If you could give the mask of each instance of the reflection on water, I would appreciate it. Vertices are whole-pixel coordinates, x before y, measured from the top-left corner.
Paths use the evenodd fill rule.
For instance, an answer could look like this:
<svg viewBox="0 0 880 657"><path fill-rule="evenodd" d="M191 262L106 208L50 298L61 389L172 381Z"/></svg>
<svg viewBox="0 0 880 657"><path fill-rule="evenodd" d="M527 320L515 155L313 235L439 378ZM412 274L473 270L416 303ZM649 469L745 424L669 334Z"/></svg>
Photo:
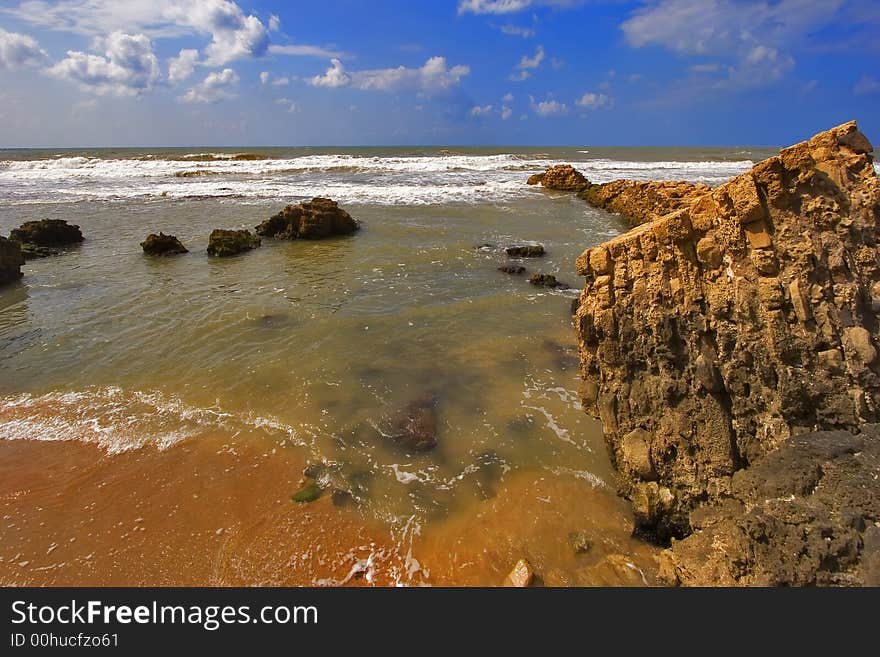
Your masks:
<svg viewBox="0 0 880 657"><path fill-rule="evenodd" d="M207 235L215 227L252 227L278 207L246 205L220 200L119 205L97 203L0 209L0 232L37 216L59 217L81 225L87 240L64 256L27 262L23 284L0 289L0 435L9 477L0 494L15 523L3 529L0 580L34 582L155 582L276 583L353 583L493 583L518 549L547 565L557 583L591 583L599 576L582 573L617 552L634 555L641 549L628 541L626 511L616 499L599 425L581 412L577 394L577 360L570 320L571 293L551 292L498 272L504 246L534 240L546 245L548 256L522 264L576 285L573 262L583 248L619 232L620 223L566 195L507 205L346 208L365 225L356 236L323 242L264 242L264 247L238 257L211 260L204 253ZM137 245L147 233L161 231L178 235L192 253L164 259L145 258ZM50 537L76 566L43 578L24 565ZM86 543L108 563L120 563L132 537L138 537L142 572L131 565L104 579L89 574ZM586 529L600 548L586 561L555 551L560 535ZM162 539L151 541L117 525L134 510L160 527ZM256 545L304 547L282 565ZM497 556L471 571L456 559L485 548ZM182 569L207 550L216 550L211 573ZM297 504L290 496L312 482L322 490L316 502ZM481 516L499 524L491 540L468 527ZM72 519L71 548L57 535L62 518ZM47 503L62 491L75 508ZM448 542L472 533L470 548ZM176 565L159 558L165 550L176 554ZM90 485L114 488L109 498ZM161 497L149 506L134 498ZM357 552L362 540L373 558Z"/></svg>

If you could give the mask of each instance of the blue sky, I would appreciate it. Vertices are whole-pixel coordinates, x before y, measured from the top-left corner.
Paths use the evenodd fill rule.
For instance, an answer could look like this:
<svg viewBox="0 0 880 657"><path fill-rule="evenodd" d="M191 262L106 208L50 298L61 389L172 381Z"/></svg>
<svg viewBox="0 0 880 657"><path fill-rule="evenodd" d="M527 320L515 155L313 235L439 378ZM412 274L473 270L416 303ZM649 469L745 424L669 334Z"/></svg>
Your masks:
<svg viewBox="0 0 880 657"><path fill-rule="evenodd" d="M533 144L538 145L783 145L854 117L873 140L880 141L880 3L875 0L651 0L643 1L513 0L357 1L289 2L257 0L0 0L0 146Z"/></svg>

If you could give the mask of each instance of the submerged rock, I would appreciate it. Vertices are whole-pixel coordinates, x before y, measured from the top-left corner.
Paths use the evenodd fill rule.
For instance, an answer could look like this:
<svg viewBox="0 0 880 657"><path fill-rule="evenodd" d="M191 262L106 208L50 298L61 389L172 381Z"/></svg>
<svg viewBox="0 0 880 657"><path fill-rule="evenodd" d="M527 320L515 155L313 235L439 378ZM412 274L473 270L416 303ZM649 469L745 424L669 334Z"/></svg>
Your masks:
<svg viewBox="0 0 880 657"><path fill-rule="evenodd" d="M288 206L256 227L256 232L262 236L284 239L318 239L353 233L359 229L359 223L355 220L333 200L317 197L310 201Z"/></svg>
<svg viewBox="0 0 880 657"><path fill-rule="evenodd" d="M533 285L565 290L566 289L570 289L570 285L558 281L554 275L536 273L531 276L529 282Z"/></svg>
<svg viewBox="0 0 880 657"><path fill-rule="evenodd" d="M562 164L550 167L542 174L537 174L530 177L527 182L529 184L537 184L539 181L543 188L562 191L579 192L591 183L578 171L568 164Z"/></svg>
<svg viewBox="0 0 880 657"><path fill-rule="evenodd" d="M437 444L438 423L437 410L438 399L432 395L426 395L409 403L406 408L401 418L394 426L391 437L394 442L409 451L426 451L434 448Z"/></svg>
<svg viewBox="0 0 880 657"><path fill-rule="evenodd" d="M84 239L79 226L68 224L66 220L50 219L31 221L26 222L17 228L11 231L9 239L20 243L46 247L71 245L82 242Z"/></svg>
<svg viewBox="0 0 880 657"><path fill-rule="evenodd" d="M514 275L518 275L523 273L527 270L524 266L518 265L505 265L498 268L498 270L504 273Z"/></svg>
<svg viewBox="0 0 880 657"><path fill-rule="evenodd" d="M188 253L188 251L176 236L170 235L166 235L161 232L157 235L153 234L148 235L144 242L139 243L146 255L166 255Z"/></svg>
<svg viewBox="0 0 880 657"><path fill-rule="evenodd" d="M737 485L739 471L759 463L796 439L809 441L815 429L858 431L880 420L880 365L877 361L880 281L880 183L873 165L870 145L852 121L789 148L715 189L690 197L685 206L582 253L576 267L586 282L574 321L580 351L584 409L601 420L621 493L633 501L638 530L661 541L690 534L695 512L703 505L714 506ZM793 558L803 548L812 554L810 527L824 526L806 512L792 529L781 519L735 521L762 549L778 534ZM634 196L647 217L656 209L656 198ZM822 569L849 568L833 551ZM801 584L810 578L803 572L788 579ZM840 513L853 505L841 496ZM762 579L742 574L740 580L747 583ZM695 580L682 572L681 582Z"/></svg>
<svg viewBox="0 0 880 657"><path fill-rule="evenodd" d="M214 229L209 237L209 243L207 249L208 255L219 256L230 256L259 247L261 243L260 237L254 236L249 230L236 230Z"/></svg>
<svg viewBox="0 0 880 657"><path fill-rule="evenodd" d="M648 181L616 180L608 183L592 185L585 188L578 195L595 207L619 214L628 219L632 225L638 225L685 207L709 193L711 189L706 184L677 181Z"/></svg>
<svg viewBox="0 0 880 657"><path fill-rule="evenodd" d="M0 236L0 285L18 280L22 275L20 268L25 261L18 243L12 241Z"/></svg>
<svg viewBox="0 0 880 657"><path fill-rule="evenodd" d="M529 258L541 257L545 255L546 251L542 245L524 245L520 246L512 246L505 249L506 254L510 257Z"/></svg>

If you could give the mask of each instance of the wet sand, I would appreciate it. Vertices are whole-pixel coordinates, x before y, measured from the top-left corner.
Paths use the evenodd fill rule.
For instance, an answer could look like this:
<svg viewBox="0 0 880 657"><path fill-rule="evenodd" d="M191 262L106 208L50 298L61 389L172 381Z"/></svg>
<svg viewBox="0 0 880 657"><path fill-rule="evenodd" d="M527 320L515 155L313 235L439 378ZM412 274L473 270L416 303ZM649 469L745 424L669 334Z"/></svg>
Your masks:
<svg viewBox="0 0 880 657"><path fill-rule="evenodd" d="M631 519L624 503L609 490L572 477L553 477L540 470L517 472L500 485L492 498L474 501L431 525L402 522L397 532L352 506L337 506L328 494L309 504L293 503L291 496L300 486L304 462L298 450L277 448L265 442L215 435L187 441L164 450L148 447L111 455L96 446L73 442L0 441L0 505L4 522L0 528L0 581L3 585L96 586L153 585L163 586L466 585L499 585L517 558L526 557L540 574L539 583L554 585L641 585L654 583L654 549L629 537ZM568 535L577 532L593 544L588 552L576 554Z"/></svg>

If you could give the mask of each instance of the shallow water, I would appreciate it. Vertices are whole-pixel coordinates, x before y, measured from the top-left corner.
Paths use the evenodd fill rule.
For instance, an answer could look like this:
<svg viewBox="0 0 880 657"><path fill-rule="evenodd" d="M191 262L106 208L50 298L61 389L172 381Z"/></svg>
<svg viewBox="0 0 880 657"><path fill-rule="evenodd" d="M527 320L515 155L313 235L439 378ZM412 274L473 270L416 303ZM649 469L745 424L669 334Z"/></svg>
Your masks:
<svg viewBox="0 0 880 657"><path fill-rule="evenodd" d="M631 540L627 508L616 496L599 423L583 414L578 401L577 355L570 320L574 291L549 291L498 271L506 245L541 242L548 256L522 262L530 272L550 273L577 288L574 261L583 249L624 231L625 223L570 196L527 187L523 179L563 154L582 159L591 178L627 170L651 178L690 172L694 180L744 167L739 151L716 154L668 152L626 160L568 150L564 153L438 155L434 153L311 154L267 153L268 161L183 157L184 153L30 154L31 160L0 153L0 233L34 217L62 218L81 226L87 241L57 257L27 262L22 283L0 289L0 430L3 476L0 494L6 521L0 532L0 580L4 583L117 583L497 584L518 556L528 554L548 583L650 583L651 549ZM354 236L319 242L265 241L261 249L229 259L210 259L205 253L208 233L216 227L249 229L306 191L332 194L364 227ZM437 447L412 454L391 438L407 405L428 398L436 405ZM176 234L192 253L165 259L146 258L137 245L149 232ZM312 504L292 503L304 466L319 463L326 493ZM222 173L224 184L174 176L195 166L246 169ZM587 530L595 547L588 556L573 554L565 536ZM613 554L623 554L639 578L629 582L621 571L601 564ZM327 164L342 157L358 164L344 171Z"/></svg>

